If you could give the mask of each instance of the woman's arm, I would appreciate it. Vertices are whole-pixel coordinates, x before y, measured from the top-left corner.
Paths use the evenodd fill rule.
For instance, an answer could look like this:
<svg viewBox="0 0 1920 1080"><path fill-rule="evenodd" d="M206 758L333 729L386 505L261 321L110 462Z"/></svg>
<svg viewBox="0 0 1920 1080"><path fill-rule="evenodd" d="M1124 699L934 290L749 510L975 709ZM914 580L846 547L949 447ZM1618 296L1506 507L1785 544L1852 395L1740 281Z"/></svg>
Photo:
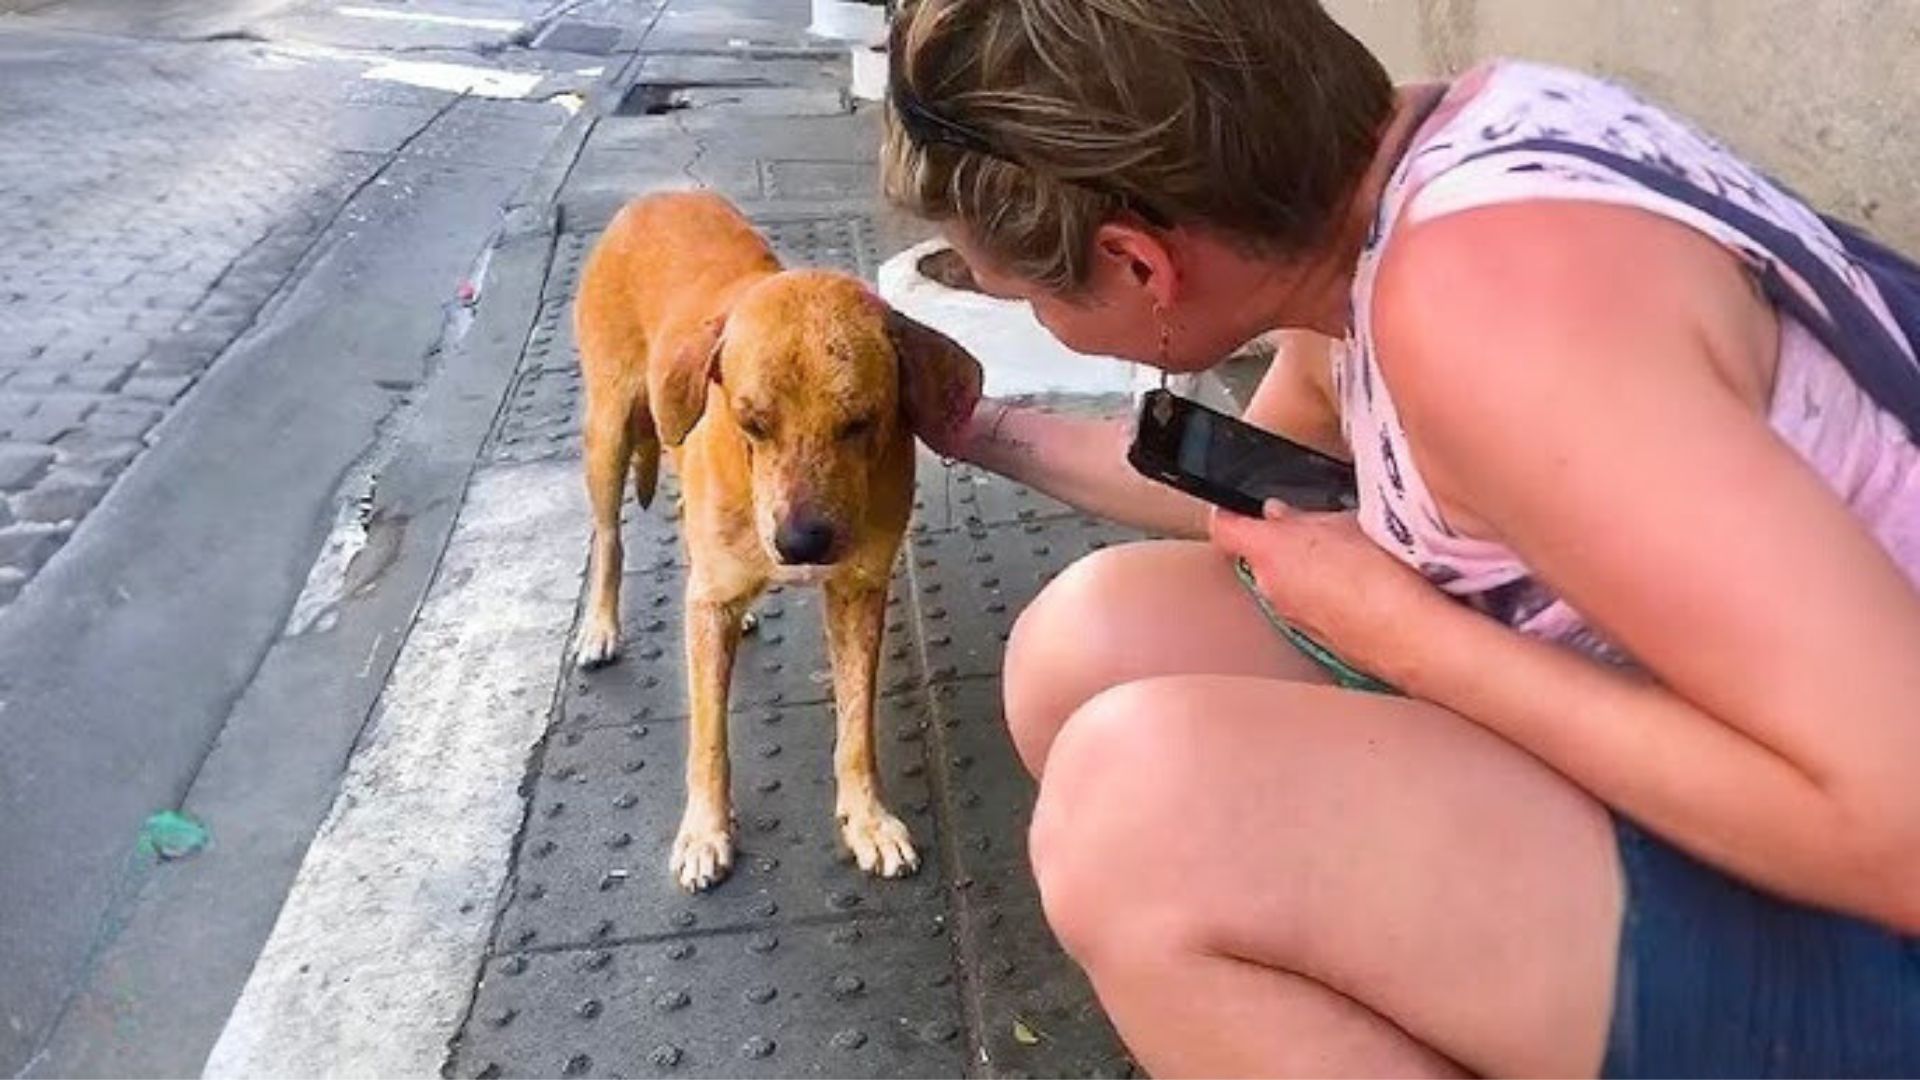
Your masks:
<svg viewBox="0 0 1920 1080"><path fill-rule="evenodd" d="M1091 514L1162 535L1202 539L1206 534L1206 504L1140 475L1125 459L1132 431L1130 418L1087 418L1066 416L992 399L981 401L953 450L955 456L1032 487Z"/></svg>
<svg viewBox="0 0 1920 1080"><path fill-rule="evenodd" d="M1198 500L1139 475L1125 459L1132 428L1130 418L1093 419L1063 416L1001 401L982 401L954 449L954 455L1033 487L1090 513L1170 537L1204 538L1208 507ZM1242 416L1248 422L1336 456L1348 457L1331 394L1330 341L1318 334L1287 332L1276 336L1276 355Z"/></svg>
<svg viewBox="0 0 1920 1080"><path fill-rule="evenodd" d="M1268 339L1275 350L1272 362L1241 416L1249 423L1342 460L1353 459L1344 438L1332 380L1332 352L1337 343L1322 334L1303 330L1286 330L1273 332Z"/></svg>
<svg viewBox="0 0 1920 1080"><path fill-rule="evenodd" d="M1772 890L1920 931L1920 595L1829 488L1771 430L1741 388L1756 365L1740 328L1756 298L1732 258L1691 230L1630 210L1583 204L1521 204L1439 219L1400 236L1377 293L1379 360L1431 488L1449 494L1592 622L1633 654L1658 681L1622 676L1435 599L1413 606L1395 626L1354 631L1353 656L1414 693L1454 709L1513 740L1606 802L1701 856Z"/></svg>

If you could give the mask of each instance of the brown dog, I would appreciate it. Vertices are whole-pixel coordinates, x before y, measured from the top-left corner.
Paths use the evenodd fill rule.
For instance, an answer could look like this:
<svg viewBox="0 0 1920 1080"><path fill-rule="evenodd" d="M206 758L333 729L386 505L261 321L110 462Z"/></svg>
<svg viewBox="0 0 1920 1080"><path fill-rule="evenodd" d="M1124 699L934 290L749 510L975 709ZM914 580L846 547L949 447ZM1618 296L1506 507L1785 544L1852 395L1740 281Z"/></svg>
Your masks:
<svg viewBox="0 0 1920 1080"><path fill-rule="evenodd" d="M684 604L690 704L686 808L669 865L683 887L701 890L724 878L733 860L726 716L731 666L748 606L769 582L822 584L837 711L835 766L840 834L863 869L892 878L919 865L907 829L883 804L874 760L873 715L876 666L891 568L911 510L915 451L908 414L932 415L978 396L979 368L959 346L891 311L856 278L818 270L783 270L765 242L730 204L708 193L672 193L638 199L618 213L586 264L574 312L585 388L585 466L594 519L590 597L576 652L583 667L608 662L619 651L619 591L622 571L621 504L628 469L643 508L653 497L663 443L681 480L684 538L691 565Z"/></svg>

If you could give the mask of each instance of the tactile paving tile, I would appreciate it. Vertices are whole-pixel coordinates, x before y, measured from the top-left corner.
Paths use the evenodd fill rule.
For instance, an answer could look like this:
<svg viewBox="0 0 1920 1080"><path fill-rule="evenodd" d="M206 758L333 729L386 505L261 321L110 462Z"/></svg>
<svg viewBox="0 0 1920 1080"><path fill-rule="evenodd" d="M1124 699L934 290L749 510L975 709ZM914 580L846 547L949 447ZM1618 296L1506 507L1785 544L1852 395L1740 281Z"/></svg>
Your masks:
<svg viewBox="0 0 1920 1080"><path fill-rule="evenodd" d="M543 293L543 300L559 299L570 303L575 291L581 267L600 235L597 231L562 232L557 239L551 268Z"/></svg>
<svg viewBox="0 0 1920 1080"><path fill-rule="evenodd" d="M755 222L785 266L835 269L872 281L881 260L874 239L876 230L870 219L863 215L840 215L836 216L761 220Z"/></svg>
<svg viewBox="0 0 1920 1080"><path fill-rule="evenodd" d="M579 416L580 381L576 370L558 368L524 367L517 377L504 405L488 457L493 462L512 463L580 457Z"/></svg>
<svg viewBox="0 0 1920 1080"><path fill-rule="evenodd" d="M928 753L946 791L942 822L951 837L963 965L967 967L981 1025L976 1037L984 1058L979 1073L990 1076L1127 1076L1132 1070L1123 1047L1102 1013L1086 979L1061 950L1044 921L1027 859L1027 834L1036 788L1021 766L1004 723L999 679L985 678L933 685L929 692Z"/></svg>
<svg viewBox="0 0 1920 1080"><path fill-rule="evenodd" d="M999 670L1007 637L1020 610L1054 577L1075 559L1106 546L1138 537L1132 530L1084 518L1053 518L997 526L911 534L908 552L925 626L926 663L932 680L995 674Z"/></svg>
<svg viewBox="0 0 1920 1080"><path fill-rule="evenodd" d="M944 468L937 459L923 452L918 468L914 519L917 531L945 531L956 528L980 528L993 525L1022 523L1077 515L1073 508L1036 491L962 463Z"/></svg>
<svg viewBox="0 0 1920 1080"><path fill-rule="evenodd" d="M845 919L598 949L513 953L490 960L448 1074L456 1076L800 1077L949 1077L965 1075L969 1062L944 919L936 912L889 917Z"/></svg>
<svg viewBox="0 0 1920 1080"><path fill-rule="evenodd" d="M684 804L685 723L678 722L560 731L551 736L532 795L512 895L499 927L495 950L599 945L641 938L728 930L866 913L944 910L937 863L939 842L923 758L922 716L889 701L876 708L876 743L885 800L910 830L923 864L922 873L901 879L879 880L860 870L839 847L833 772L834 719L829 704L755 710L734 716L730 728L736 854L733 875L705 894L691 896L670 879L668 861Z"/></svg>
<svg viewBox="0 0 1920 1080"><path fill-rule="evenodd" d="M973 987L979 1003L980 1029L977 1034L982 1060L975 1074L996 1077L1128 1077L1135 1072L1128 1053L1103 1013L1086 977L1062 950L1044 921L1037 897L1030 895L972 910L969 923L977 958L973 965Z"/></svg>
<svg viewBox="0 0 1920 1080"><path fill-rule="evenodd" d="M951 833L958 877L964 888L979 890L975 895L990 898L1032 890L1027 851L1027 832L1037 789L1017 756L1003 717L1000 681L996 678L974 678L931 686L932 708L925 721L929 729L929 753L939 755L934 765L944 773L949 817L945 824Z"/></svg>
<svg viewBox="0 0 1920 1080"><path fill-rule="evenodd" d="M1040 587L1086 551L1138 535L1049 508L1003 481L969 474L976 499L942 532L917 523L889 604L876 733L888 803L912 828L923 868L904 882L869 879L840 853L832 811L832 696L817 588L785 588L762 599L759 628L743 642L729 697L738 849L734 875L710 893L690 897L669 879L666 862L683 803L685 681L680 615L685 557L674 543L672 510L629 515L623 614L629 652L621 663L590 673L570 672L530 795L510 894L451 1068L451 1075L897 1075L1126 1075L1130 1066L1077 969L1061 955L1042 919L1024 848L1033 795L1001 721L998 675L1005 632Z"/></svg>
<svg viewBox="0 0 1920 1080"><path fill-rule="evenodd" d="M543 290L542 302L520 360L519 369L483 455L484 461L514 463L580 456L580 381L571 314L572 298L577 290L581 266L596 234L569 233L560 235Z"/></svg>
<svg viewBox="0 0 1920 1080"><path fill-rule="evenodd" d="M870 162L798 161L764 161L761 168L763 190L770 199L799 201L842 200L872 197L876 186L876 171ZM809 102L820 102L819 94L809 94Z"/></svg>
<svg viewBox="0 0 1920 1080"><path fill-rule="evenodd" d="M677 568L626 576L622 590L623 654L613 665L571 674L570 688L562 709L563 726L588 727L679 718L688 714L683 620L684 576ZM834 694L822 612L825 597L818 587L775 587L752 606L759 625L743 637L735 657L728 702L735 713L771 706L829 702ZM918 655L910 632L906 582L896 574L889 596L875 692L883 696L912 690L919 681Z"/></svg>
<svg viewBox="0 0 1920 1080"><path fill-rule="evenodd" d="M613 53L619 46L623 31L619 25L575 20L561 20L551 25L534 43L535 48L546 50L605 56Z"/></svg>
<svg viewBox="0 0 1920 1080"><path fill-rule="evenodd" d="M578 354L572 315L572 300L570 296L544 299L529 339L522 367L578 372Z"/></svg>

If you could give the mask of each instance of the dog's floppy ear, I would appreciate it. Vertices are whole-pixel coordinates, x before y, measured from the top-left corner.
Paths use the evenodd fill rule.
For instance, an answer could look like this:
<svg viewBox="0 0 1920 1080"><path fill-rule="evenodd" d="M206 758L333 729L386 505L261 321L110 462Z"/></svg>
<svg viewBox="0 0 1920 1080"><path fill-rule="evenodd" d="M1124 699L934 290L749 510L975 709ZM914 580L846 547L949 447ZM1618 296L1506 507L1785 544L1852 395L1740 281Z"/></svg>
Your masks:
<svg viewBox="0 0 1920 1080"><path fill-rule="evenodd" d="M886 315L886 329L898 359L901 407L915 433L925 436L957 427L970 416L981 395L983 375L980 365L970 353L947 336L889 308Z"/></svg>
<svg viewBox="0 0 1920 1080"><path fill-rule="evenodd" d="M698 422L705 409L709 384L717 380L720 352L726 321L725 316L717 316L698 324L691 331L665 340L663 352L648 368L648 398L654 426L661 441L670 446L679 446Z"/></svg>

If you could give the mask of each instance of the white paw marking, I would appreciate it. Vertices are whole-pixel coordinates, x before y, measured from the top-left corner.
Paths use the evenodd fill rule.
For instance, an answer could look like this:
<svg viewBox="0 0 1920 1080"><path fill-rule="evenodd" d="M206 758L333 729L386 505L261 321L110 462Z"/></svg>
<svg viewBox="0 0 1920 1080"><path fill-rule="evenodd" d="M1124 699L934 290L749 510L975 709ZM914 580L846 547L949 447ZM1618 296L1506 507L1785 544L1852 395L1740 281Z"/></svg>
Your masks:
<svg viewBox="0 0 1920 1080"><path fill-rule="evenodd" d="M576 664L584 669L602 666L611 662L619 656L621 645L618 624L590 621L581 628L576 641Z"/></svg>
<svg viewBox="0 0 1920 1080"><path fill-rule="evenodd" d="M730 869L733 857L732 837L724 819L716 826L708 816L689 813L676 838L670 863L670 871L682 887L693 892L703 891L724 880Z"/></svg>
<svg viewBox="0 0 1920 1080"><path fill-rule="evenodd" d="M877 805L845 816L842 826L842 837L862 871L886 878L899 878L915 872L919 866L919 859L906 826L892 814Z"/></svg>

